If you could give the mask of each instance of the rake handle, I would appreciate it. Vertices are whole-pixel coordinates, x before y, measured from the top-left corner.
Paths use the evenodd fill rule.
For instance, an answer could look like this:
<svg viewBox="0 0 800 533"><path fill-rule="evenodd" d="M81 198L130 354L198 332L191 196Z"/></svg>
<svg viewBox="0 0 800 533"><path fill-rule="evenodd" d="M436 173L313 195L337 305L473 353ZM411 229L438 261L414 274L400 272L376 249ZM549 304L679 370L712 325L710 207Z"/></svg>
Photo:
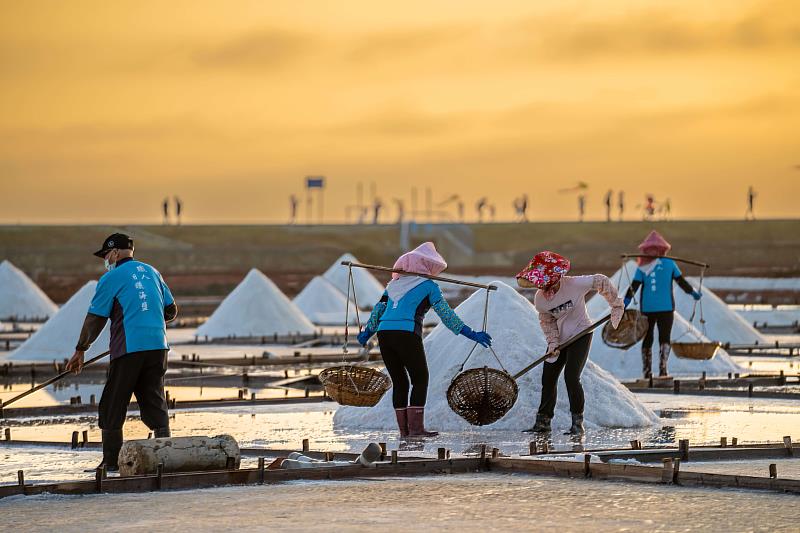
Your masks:
<svg viewBox="0 0 800 533"><path fill-rule="evenodd" d="M585 335L589 333L611 319L611 315L609 314L584 329L560 345L556 349L560 351L568 347ZM521 370L512 377L516 380L543 362L549 357L550 357L552 352L549 352L542 356Z"/></svg>
<svg viewBox="0 0 800 533"><path fill-rule="evenodd" d="M32 388L16 396L5 402L0 401L0 407L5 407L29 395L54 383L73 373L72 371L67 370ZM84 363L83 367L89 366L100 359L110 354L109 350L90 359Z"/></svg>

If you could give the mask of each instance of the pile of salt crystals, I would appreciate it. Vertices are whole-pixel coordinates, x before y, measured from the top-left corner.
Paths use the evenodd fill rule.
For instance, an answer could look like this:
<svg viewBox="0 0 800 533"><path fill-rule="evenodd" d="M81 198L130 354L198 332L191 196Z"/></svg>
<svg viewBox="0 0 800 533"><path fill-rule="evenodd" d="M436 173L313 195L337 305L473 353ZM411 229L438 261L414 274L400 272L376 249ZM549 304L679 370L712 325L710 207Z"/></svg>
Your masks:
<svg viewBox="0 0 800 533"><path fill-rule="evenodd" d="M0 319L15 318L21 320L27 318L47 318L52 316L57 312L58 308L42 290L22 271L7 260L0 263Z"/></svg>
<svg viewBox="0 0 800 533"><path fill-rule="evenodd" d="M488 330L494 340L493 347L508 372L512 375L546 352L546 341L539 325L537 312L528 300L511 287L501 282L495 282L499 289L490 295ZM462 336L457 336L440 323L424 341L430 373L426 419L426 425L435 430L464 430L472 427L450 409L446 396L447 389L474 343ZM615 378L589 360L582 376L586 399L585 418L587 427L644 427L658 423L658 417ZM516 403L504 418L484 429L522 430L532 427L540 400L542 364L518 379L519 395ZM334 416L334 427L385 429L394 429L396 425L390 390L375 407L368 408L341 406ZM474 329L481 329L486 292L477 291L455 309L463 321ZM553 426L557 429L570 427L571 418L566 390L562 377L558 385L558 398ZM464 369L487 366L495 368L499 366L489 350L478 347Z"/></svg>

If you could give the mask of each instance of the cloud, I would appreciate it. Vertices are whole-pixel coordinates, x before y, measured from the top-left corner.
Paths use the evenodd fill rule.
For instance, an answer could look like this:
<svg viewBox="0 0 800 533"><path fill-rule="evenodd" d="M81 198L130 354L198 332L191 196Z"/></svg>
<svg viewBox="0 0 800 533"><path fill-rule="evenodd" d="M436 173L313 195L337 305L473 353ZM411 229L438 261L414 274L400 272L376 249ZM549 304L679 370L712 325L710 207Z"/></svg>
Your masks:
<svg viewBox="0 0 800 533"><path fill-rule="evenodd" d="M275 28L265 28L260 30L232 38L214 46L201 46L193 55L194 63L200 67L223 68L246 68L250 69L275 68L286 66L305 56L314 50L321 48L319 38L308 33L298 32Z"/></svg>
<svg viewBox="0 0 800 533"><path fill-rule="evenodd" d="M416 55L422 55L437 51L448 46L458 47L466 44L475 39L477 32L477 26L469 25L441 25L443 26L423 27L375 32L356 38L345 55L346 60L360 63L365 62L374 62L388 60L400 60L412 58Z"/></svg>

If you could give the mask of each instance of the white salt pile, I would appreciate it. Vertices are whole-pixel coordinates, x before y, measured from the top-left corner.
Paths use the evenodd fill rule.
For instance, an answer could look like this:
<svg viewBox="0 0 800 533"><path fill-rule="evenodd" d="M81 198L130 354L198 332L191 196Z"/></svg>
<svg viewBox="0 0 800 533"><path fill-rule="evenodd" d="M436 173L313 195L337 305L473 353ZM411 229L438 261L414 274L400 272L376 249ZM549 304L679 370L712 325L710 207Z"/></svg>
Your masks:
<svg viewBox="0 0 800 533"><path fill-rule="evenodd" d="M286 297L272 281L257 269L251 269L244 279L224 300L204 324L197 329L197 337L219 338L234 337L252 337L295 334L312 334L315 330L314 326L298 307Z"/></svg>
<svg viewBox="0 0 800 533"><path fill-rule="evenodd" d="M509 286L497 281L498 290L490 297L488 331L493 337L495 351L510 374L517 372L545 352L546 342L539 325L537 313L531 303ZM472 342L462 336L456 336L442 325L438 325L424 341L430 367L430 382L425 422L430 428L440 430L464 430L472 427L449 408L445 392L472 346ZM586 366L582 379L586 396L585 419L588 427L641 427L656 423L658 418L610 374L590 361ZM503 419L488 427L492 429L524 430L533 425L540 399L542 365L518 379L519 396L515 405ZM385 429L395 429L395 419L390 390L374 408L340 407L334 417L334 426ZM480 329L483 319L485 293L479 290L455 309L463 320L474 329ZM562 377L559 381L554 427L558 429L569 427L571 421L567 393ZM464 369L486 366L499 368L489 350L478 347Z"/></svg>
<svg viewBox="0 0 800 533"><path fill-rule="evenodd" d="M356 291L358 304L361 309L370 309L379 301L383 294L385 288L367 269L359 268L352 268L353 278ZM322 276L330 282L345 295L348 294L348 267L340 264L344 261L359 263L358 259L350 253L343 255L334 262Z"/></svg>
<svg viewBox="0 0 800 533"><path fill-rule="evenodd" d="M35 333L8 357L12 360L34 361L47 360L61 360L72 355L90 304L95 292L97 281L89 281L77 292ZM87 353L87 359L108 350L110 341L109 324L107 323L103 331Z"/></svg>
<svg viewBox="0 0 800 533"><path fill-rule="evenodd" d="M315 276L293 300L294 304L316 325L343 325L347 313L349 325L356 324L356 310L352 301L348 302L346 296L322 276Z"/></svg>
<svg viewBox="0 0 800 533"><path fill-rule="evenodd" d="M705 320L705 336L714 341L735 344L750 344L767 342L766 338L762 335L748 322L734 311L722 300L708 288L702 287L702 298L703 316ZM673 288L676 307L676 311L682 315L684 319L689 320L692 316L692 312L695 306L695 300L676 285ZM621 282L621 293L628 288L637 268L635 261L629 261L624 266L625 270L620 269L613 275L612 280L617 286ZM593 298L590 309L595 313L603 303L601 298ZM698 306L692 325L703 332L700 323L700 310ZM696 279L687 279L697 290L698 284ZM640 290L636 295L638 300L640 294Z"/></svg>
<svg viewBox="0 0 800 533"><path fill-rule="evenodd" d="M30 318L44 318L51 317L57 312L58 308L42 290L22 271L5 259L0 265L0 319L15 318L19 319Z"/></svg>

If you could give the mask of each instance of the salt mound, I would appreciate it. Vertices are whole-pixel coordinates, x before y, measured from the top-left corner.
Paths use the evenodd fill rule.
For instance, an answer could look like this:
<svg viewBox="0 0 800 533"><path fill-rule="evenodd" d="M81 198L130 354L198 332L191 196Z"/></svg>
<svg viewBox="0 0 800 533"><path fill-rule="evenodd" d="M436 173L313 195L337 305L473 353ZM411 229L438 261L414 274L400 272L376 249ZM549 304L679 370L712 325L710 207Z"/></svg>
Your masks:
<svg viewBox="0 0 800 533"><path fill-rule="evenodd" d="M298 307L286 297L272 281L254 267L243 280L224 300L204 324L197 329L197 336L213 338L269 336L275 334L283 335L296 333L303 334L313 334L315 330L314 326Z"/></svg>
<svg viewBox="0 0 800 533"><path fill-rule="evenodd" d="M343 294L324 277L315 276L293 300L294 304L316 325L341 325L345 323L346 306L348 309L348 321L351 325L356 323L356 310L352 302L348 303L345 295Z"/></svg>
<svg viewBox="0 0 800 533"><path fill-rule="evenodd" d="M37 361L61 360L72 355L92 299L95 293L96 281L89 281L77 292L35 333L8 357L12 360ZM108 323L86 355L87 359L108 350L110 339L110 327Z"/></svg>
<svg viewBox="0 0 800 533"><path fill-rule="evenodd" d="M356 290L357 298L359 306L363 309L371 309L381 298L385 289L383 285L366 269L360 268L352 268L353 279ZM350 253L343 255L332 264L322 276L330 282L346 296L348 293L348 268L340 263L344 261L359 263L358 259Z"/></svg>
<svg viewBox="0 0 800 533"><path fill-rule="evenodd" d="M702 300L705 323L705 336L714 341L735 344L751 344L768 342L766 338L753 328L751 324L737 313L729 308L727 304L709 289L704 286ZM677 312L687 320L691 318L695 300L677 286L673 288ZM637 267L635 261L629 261L624 265L625 271L620 269L613 275L612 280L616 286L621 283L621 294L628 289ZM596 317L602 312L605 303L602 298L594 297L589 305L590 315ZM699 304L692 324L699 328L700 311ZM687 279L696 290L699 285L695 278ZM639 300L640 291L635 297Z"/></svg>
<svg viewBox="0 0 800 533"><path fill-rule="evenodd" d="M490 296L488 331L494 338L494 348L509 373L517 372L546 351L546 342L539 325L538 316L532 304L511 287L501 282L495 282L499 289ZM456 336L440 323L424 341L430 367L430 382L426 412L426 424L436 430L464 430L472 427L449 408L445 392L474 343L462 336ZM590 361L583 372L582 380L586 396L585 418L588 426L627 427L641 427L656 423L659 418L610 374ZM524 430L533 425L540 399L542 364L518 379L519 396L515 405L504 418L488 427L494 429ZM376 406L369 409L345 406L338 409L334 417L334 426L385 429L395 429L395 423L390 390ZM479 290L455 309L460 317L475 330L482 325L485 293ZM568 428L571 421L567 393L562 376L559 380L554 428ZM499 367L489 350L478 347L464 369L486 366Z"/></svg>
<svg viewBox="0 0 800 533"><path fill-rule="evenodd" d="M42 290L22 271L5 259L0 265L0 319L15 318L19 319L30 318L44 318L51 317L57 312L58 308Z"/></svg>

